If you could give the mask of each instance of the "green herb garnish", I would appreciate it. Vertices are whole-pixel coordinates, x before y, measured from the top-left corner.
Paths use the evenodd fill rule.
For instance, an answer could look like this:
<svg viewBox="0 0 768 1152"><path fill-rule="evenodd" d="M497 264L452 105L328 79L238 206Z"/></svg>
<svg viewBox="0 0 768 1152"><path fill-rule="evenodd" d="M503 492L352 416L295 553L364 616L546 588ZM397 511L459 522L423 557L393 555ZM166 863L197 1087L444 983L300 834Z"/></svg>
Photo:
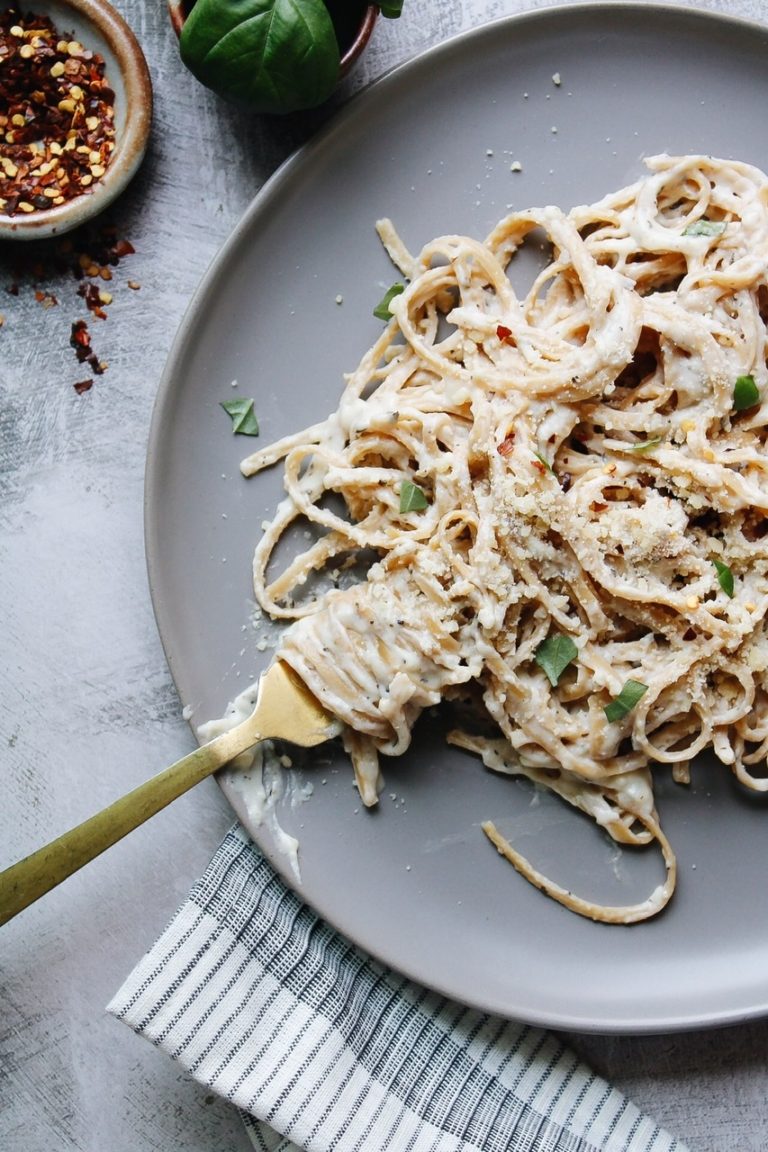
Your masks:
<svg viewBox="0 0 768 1152"><path fill-rule="evenodd" d="M410 481L406 481L401 485L400 492L400 502L399 509L400 513L406 513L416 511L422 511L428 507L428 500L423 490L417 485Z"/></svg>
<svg viewBox="0 0 768 1152"><path fill-rule="evenodd" d="M716 222L703 219L701 219L685 228L682 234L685 236L699 236L712 237L722 235L726 227L726 222Z"/></svg>
<svg viewBox="0 0 768 1152"><path fill-rule="evenodd" d="M385 2L380 3L379 8L381 15L387 18L398 18L401 14L403 0L385 0Z"/></svg>
<svg viewBox="0 0 768 1152"><path fill-rule="evenodd" d="M561 674L578 655L578 649L570 636L555 633L548 636L536 650L534 656L536 662L546 674L553 687L557 686Z"/></svg>
<svg viewBox="0 0 768 1152"><path fill-rule="evenodd" d="M638 453L643 453L651 451L662 443L665 438L661 436L659 436L654 438L632 444L632 451Z"/></svg>
<svg viewBox="0 0 768 1152"><path fill-rule="evenodd" d="M373 311L373 315L377 318L384 321L389 321L392 316L390 305L391 301L405 290L404 284L398 282L392 285L387 291L383 298Z"/></svg>
<svg viewBox="0 0 768 1152"><path fill-rule="evenodd" d="M735 382L733 392L733 410L740 411L747 409L756 405L760 399L760 395L753 376L751 375L744 375L738 377Z"/></svg>
<svg viewBox="0 0 768 1152"><path fill-rule="evenodd" d="M734 594L734 579L732 571L728 565L716 559L712 559L717 572L718 581L722 590L729 598L733 598Z"/></svg>
<svg viewBox="0 0 768 1152"><path fill-rule="evenodd" d="M222 402L221 406L232 419L232 433L253 436L259 436L259 427L257 418L254 411L254 403L253 399L238 398Z"/></svg>
<svg viewBox="0 0 768 1152"><path fill-rule="evenodd" d="M632 679L628 679L618 695L607 705L603 707L607 720L612 723L622 719L634 708L648 689L648 685Z"/></svg>

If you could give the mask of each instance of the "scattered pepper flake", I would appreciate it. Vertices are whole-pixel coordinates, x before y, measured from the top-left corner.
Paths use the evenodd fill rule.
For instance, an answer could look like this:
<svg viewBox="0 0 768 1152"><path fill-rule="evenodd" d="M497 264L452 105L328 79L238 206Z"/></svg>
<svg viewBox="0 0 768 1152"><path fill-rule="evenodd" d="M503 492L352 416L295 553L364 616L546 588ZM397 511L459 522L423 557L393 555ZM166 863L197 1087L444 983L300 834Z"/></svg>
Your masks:
<svg viewBox="0 0 768 1152"><path fill-rule="evenodd" d="M93 378L87 378L74 384L73 386L76 392L80 395L90 390L93 385Z"/></svg>
<svg viewBox="0 0 768 1152"><path fill-rule="evenodd" d="M45 248L45 255L42 259L25 246L21 246L10 267L14 280L4 288L10 296L20 297L22 288L31 283L31 295L46 309L69 302L62 276L71 275L78 283L76 291L92 312L102 319L107 319L106 308L113 302L113 293L104 287L104 270L112 280L111 269L118 265L122 257L136 251L129 241L120 239L115 226L101 223L79 231L77 242L70 236L56 239ZM109 367L107 360L101 359L93 349L86 321L79 318L71 326L69 343L75 351L79 363L88 365L93 377L102 375ZM53 279L63 290L54 294L45 284ZM87 279L87 271L93 268L98 275L95 282ZM2 82L2 54L0 54L0 86ZM0 111L0 132L2 128L2 115Z"/></svg>
<svg viewBox="0 0 768 1152"><path fill-rule="evenodd" d="M111 295L107 301L102 299L102 295L110 295L108 294L103 294L97 286L91 282L83 282L78 286L77 293L80 297L84 299L87 308L96 316L101 319L107 319L107 314L102 305L111 302Z"/></svg>
<svg viewBox="0 0 768 1152"><path fill-rule="evenodd" d="M79 363L87 363L96 376L103 374L108 366L106 362L100 361L94 352L91 345L91 337L86 322L81 319L72 324L70 343L75 351Z"/></svg>
<svg viewBox="0 0 768 1152"><path fill-rule="evenodd" d="M84 362L91 350L90 340L91 339L86 322L83 320L76 320L71 327L70 344L75 349L79 362Z"/></svg>

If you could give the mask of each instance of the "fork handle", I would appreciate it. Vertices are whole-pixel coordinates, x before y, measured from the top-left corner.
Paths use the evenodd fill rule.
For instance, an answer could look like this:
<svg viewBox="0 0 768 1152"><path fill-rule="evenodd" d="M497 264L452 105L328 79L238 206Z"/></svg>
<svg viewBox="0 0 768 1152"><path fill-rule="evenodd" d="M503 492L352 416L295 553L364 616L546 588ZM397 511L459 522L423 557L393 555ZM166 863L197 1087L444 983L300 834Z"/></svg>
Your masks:
<svg viewBox="0 0 768 1152"><path fill-rule="evenodd" d="M115 843L201 781L219 769L259 739L252 731L244 735L241 725L195 750L71 830L0 873L0 925L5 923Z"/></svg>

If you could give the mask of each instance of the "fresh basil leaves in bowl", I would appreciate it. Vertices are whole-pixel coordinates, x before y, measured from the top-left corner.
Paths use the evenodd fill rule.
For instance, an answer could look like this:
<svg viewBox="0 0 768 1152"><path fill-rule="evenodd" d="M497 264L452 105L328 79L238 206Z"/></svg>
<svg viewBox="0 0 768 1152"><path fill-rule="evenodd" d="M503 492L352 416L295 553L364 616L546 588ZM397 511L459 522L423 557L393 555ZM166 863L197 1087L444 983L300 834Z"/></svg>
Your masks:
<svg viewBox="0 0 768 1152"><path fill-rule="evenodd" d="M339 80L351 69L369 41L377 15L399 17L403 0L389 0L385 3L370 4L357 0L169 0L170 19L179 35L181 60L202 84L221 95L262 113L283 114L319 106L329 97Z"/></svg>

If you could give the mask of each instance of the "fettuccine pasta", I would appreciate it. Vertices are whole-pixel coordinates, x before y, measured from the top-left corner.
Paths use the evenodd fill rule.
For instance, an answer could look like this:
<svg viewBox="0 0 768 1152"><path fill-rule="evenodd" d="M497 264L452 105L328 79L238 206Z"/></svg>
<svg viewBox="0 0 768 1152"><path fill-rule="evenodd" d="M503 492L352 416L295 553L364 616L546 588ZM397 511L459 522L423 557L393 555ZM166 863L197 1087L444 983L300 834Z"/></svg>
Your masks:
<svg viewBox="0 0 768 1152"><path fill-rule="evenodd" d="M675 859L655 811L651 765L670 765L676 781L686 782L692 758L708 748L750 789L768 791L764 770L768 748L768 495L766 325L768 318L768 178L750 165L698 156L649 159L647 176L632 186L566 213L553 206L510 214L484 240L443 235L412 257L387 220L378 224L382 240L408 282L389 304L392 318L346 383L338 408L327 420L253 455L242 464L248 476L284 458L286 496L255 550L256 600L273 618L291 620L277 651L343 724L363 802L375 805L381 785L378 756L402 754L420 711L446 698L457 701L457 727L448 737L496 772L525 776L587 813L619 843L659 845L667 876L646 901L608 908L575 895L538 873L489 822L484 827L490 840L526 877L569 908L596 919L629 924L665 906L675 885ZM523 296L509 281L516 254L528 241L545 239L551 256ZM282 537L309 528L313 538L275 575L274 553ZM331 588L350 565L371 564L360 581Z"/></svg>

